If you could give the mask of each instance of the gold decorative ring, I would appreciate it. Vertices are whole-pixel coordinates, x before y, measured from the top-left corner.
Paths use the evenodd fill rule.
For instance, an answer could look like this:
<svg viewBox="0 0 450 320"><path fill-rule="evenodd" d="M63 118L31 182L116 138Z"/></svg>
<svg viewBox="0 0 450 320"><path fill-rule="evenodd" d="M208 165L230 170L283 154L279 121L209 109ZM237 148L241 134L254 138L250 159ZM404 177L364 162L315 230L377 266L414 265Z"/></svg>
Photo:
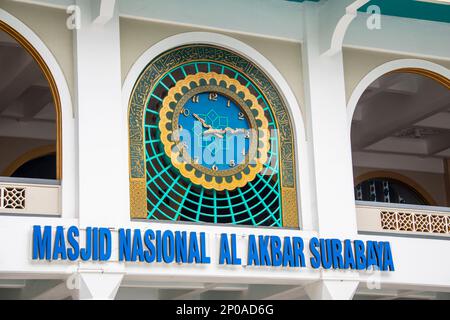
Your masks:
<svg viewBox="0 0 450 320"><path fill-rule="evenodd" d="M170 158L172 163L180 172L183 176L189 179L194 183L208 189L214 189L218 191L231 190L242 187L256 178L257 174L261 172L268 158L268 152L270 148L270 135L268 127L268 122L263 109L258 102L256 97L244 86L240 82L225 75L211 72L190 75L176 83L175 87L169 90L167 97L163 101L163 105L160 112L159 128L161 133L161 139L166 153ZM180 149L176 147L179 142L176 138L176 132L178 128L178 118L186 102L195 95L205 92L213 92L220 93L232 98L240 107L248 117L252 129L257 131L257 139L251 140L249 153L243 163L235 168L218 172L205 168L183 155ZM250 159L249 155L254 155L254 159Z"/></svg>

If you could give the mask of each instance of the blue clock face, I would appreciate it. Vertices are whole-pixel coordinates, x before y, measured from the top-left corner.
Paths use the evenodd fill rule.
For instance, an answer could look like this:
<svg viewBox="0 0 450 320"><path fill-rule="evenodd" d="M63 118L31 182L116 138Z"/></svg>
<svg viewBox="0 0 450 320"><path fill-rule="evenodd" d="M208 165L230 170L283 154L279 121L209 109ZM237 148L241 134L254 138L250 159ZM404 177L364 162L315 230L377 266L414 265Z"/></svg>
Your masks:
<svg viewBox="0 0 450 320"><path fill-rule="evenodd" d="M240 106L230 98L220 93L212 92L204 92L194 96L185 103L178 119L179 129L184 137L184 150L189 156L193 162L209 170L216 172L224 171L232 169L244 163L249 152L250 146L250 131L251 127L247 116Z"/></svg>
<svg viewBox="0 0 450 320"><path fill-rule="evenodd" d="M159 112L159 121L160 139L165 151L171 162L179 171L182 176L197 184L209 189L214 189L218 191L231 190L244 186L255 179L263 169L267 160L270 146L268 126L268 122L263 108L254 94L244 85L237 80L231 78L226 75L213 72L205 73L200 72L178 81L163 101L163 106Z"/></svg>

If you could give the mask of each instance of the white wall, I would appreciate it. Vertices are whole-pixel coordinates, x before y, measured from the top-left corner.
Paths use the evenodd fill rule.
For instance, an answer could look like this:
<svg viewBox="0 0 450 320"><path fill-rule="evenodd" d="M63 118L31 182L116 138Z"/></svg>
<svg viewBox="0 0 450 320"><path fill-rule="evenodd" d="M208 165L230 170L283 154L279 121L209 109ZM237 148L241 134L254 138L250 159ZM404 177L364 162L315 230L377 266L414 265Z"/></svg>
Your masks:
<svg viewBox="0 0 450 320"><path fill-rule="evenodd" d="M240 34L236 34L203 28L191 27L159 22L144 21L127 18L120 18L121 45L122 73L122 78L124 81L131 67L139 57L148 49L162 40L174 35L189 32L200 32L204 31L231 36L254 48L269 60L280 72L287 81L297 98L301 109L304 105L303 80L302 68L301 49L300 43L284 41L274 39Z"/></svg>
<svg viewBox="0 0 450 320"><path fill-rule="evenodd" d="M80 208L80 217L84 224L138 228L206 231L212 239L225 230L242 235L257 234L288 236L303 236L306 242L314 235L338 235L342 237L356 237L354 202L348 197L352 192L350 150L347 138L346 98L361 77L377 65L392 58L375 53L350 50L341 55L325 58L319 55L318 44L310 39L307 50L296 43L235 34L231 35L259 51L280 71L297 98L313 142L299 152L315 165L308 172L317 184L308 183L303 191L313 203L307 215L317 215L315 229L305 232L293 230L272 230L215 226L200 226L124 221L128 208L127 188L127 137L126 111L121 105L120 86L129 70L138 57L154 44L168 36L195 29L151 22L143 22L122 18L120 24L117 11L109 24L94 27L86 17L88 29L77 31L77 49L71 45L71 33L60 27L66 16L60 11L0 0L2 7L13 11L33 28L57 59L72 91L71 81L75 69L78 75L76 100L78 104L77 129L67 133L70 123L64 129L67 147L77 151L65 153L65 161L77 163L68 169L81 180L78 188L72 188L69 196ZM368 279L363 273L324 272L305 268L302 272L268 268L252 269L223 268L213 263L207 267L178 265L149 267L141 264L124 265L113 261L107 264L90 264L89 268L110 272L123 272L126 277L138 280L232 282L283 284L302 284L322 278L335 279ZM424 288L430 286L435 290L449 290L450 242L441 240L398 238L380 236L359 236L359 238L391 241L397 272L380 276L381 284ZM80 224L79 215L69 215L61 219L0 217L0 245L14 241L14 246L0 246L0 264L0 278L60 278L77 271L78 264L52 263L35 263L30 260L31 231L33 224L70 226ZM79 0L78 4L88 11L88 0ZM317 29L309 25L309 37L313 37ZM345 180L345 190L339 190L341 178ZM238 247L244 251L244 244ZM301 167L305 162L297 162ZM81 196L78 203L78 190ZM74 55L78 60L71 60Z"/></svg>

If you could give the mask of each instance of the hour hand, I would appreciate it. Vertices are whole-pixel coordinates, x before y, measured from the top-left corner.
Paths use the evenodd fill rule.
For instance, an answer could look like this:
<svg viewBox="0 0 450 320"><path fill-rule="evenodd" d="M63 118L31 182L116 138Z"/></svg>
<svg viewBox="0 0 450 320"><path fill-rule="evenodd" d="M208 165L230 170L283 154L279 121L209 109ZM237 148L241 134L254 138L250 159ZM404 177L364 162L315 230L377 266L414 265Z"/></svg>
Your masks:
<svg viewBox="0 0 450 320"><path fill-rule="evenodd" d="M204 128L208 129L212 129L212 126L208 125L205 120L200 117L196 114L194 113L193 115L195 119L196 119L202 124Z"/></svg>

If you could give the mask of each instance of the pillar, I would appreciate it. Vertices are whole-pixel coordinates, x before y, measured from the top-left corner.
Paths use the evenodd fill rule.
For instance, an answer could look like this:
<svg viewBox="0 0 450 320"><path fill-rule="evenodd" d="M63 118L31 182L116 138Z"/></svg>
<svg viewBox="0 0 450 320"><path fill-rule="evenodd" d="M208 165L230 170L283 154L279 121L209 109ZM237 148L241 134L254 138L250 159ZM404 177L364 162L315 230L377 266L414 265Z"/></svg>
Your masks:
<svg viewBox="0 0 450 320"><path fill-rule="evenodd" d="M308 129L310 162L312 166L312 176L315 182L316 225L321 237L335 237L341 239L354 238L357 233L356 212L354 194L350 133L348 127L347 119L344 70L343 65L342 48L332 55L324 54L320 44L326 42L323 38L323 34L332 34L332 32L324 33L322 29L326 25L320 18L320 6L307 6L307 11L304 17L305 27L305 42L302 47Z"/></svg>
<svg viewBox="0 0 450 320"><path fill-rule="evenodd" d="M122 282L123 274L109 273L79 273L77 276L77 287L73 294L73 298L77 300L114 300Z"/></svg>
<svg viewBox="0 0 450 320"><path fill-rule="evenodd" d="M119 16L116 1L86 0L75 0L81 15L81 25L79 29L74 30L74 48L77 97L76 104L76 115L78 134L78 174L79 222L81 230L87 227L105 227L113 229L124 227L129 219L127 136L126 110L122 110L122 93ZM83 300L88 299L114 299L125 272L124 266L113 259L106 264L80 262L76 276L78 287L75 291L74 298Z"/></svg>
<svg viewBox="0 0 450 320"><path fill-rule="evenodd" d="M322 280L311 284L305 287L305 291L311 300L352 300L354 296L358 286L359 282L357 281L328 280Z"/></svg>
<svg viewBox="0 0 450 320"><path fill-rule="evenodd" d="M93 226L116 227L122 224L121 217L129 216L127 136L126 110L122 110L120 37L118 5L116 4L109 20L102 16L100 24L98 18L101 13L99 9L102 0L76 0L81 16L81 27L74 31L76 66L77 107L79 184L78 192L79 200L79 218L81 227Z"/></svg>
<svg viewBox="0 0 450 320"><path fill-rule="evenodd" d="M335 46L330 55L327 44L331 44L333 32L327 29L337 26L326 20L333 15L325 10L339 10L335 8L307 5L304 17L305 42L302 46L302 50L309 143L308 150L312 166L311 175L314 182L315 213L316 228L321 238L355 239L357 235L356 209L354 196L353 171L349 125L347 121L347 107L342 47ZM322 270L319 281L307 286L305 290L311 299L352 299L359 283L359 275L355 272L343 273L335 270ZM342 2L342 14L345 15L345 7ZM340 16L335 16L336 22Z"/></svg>

